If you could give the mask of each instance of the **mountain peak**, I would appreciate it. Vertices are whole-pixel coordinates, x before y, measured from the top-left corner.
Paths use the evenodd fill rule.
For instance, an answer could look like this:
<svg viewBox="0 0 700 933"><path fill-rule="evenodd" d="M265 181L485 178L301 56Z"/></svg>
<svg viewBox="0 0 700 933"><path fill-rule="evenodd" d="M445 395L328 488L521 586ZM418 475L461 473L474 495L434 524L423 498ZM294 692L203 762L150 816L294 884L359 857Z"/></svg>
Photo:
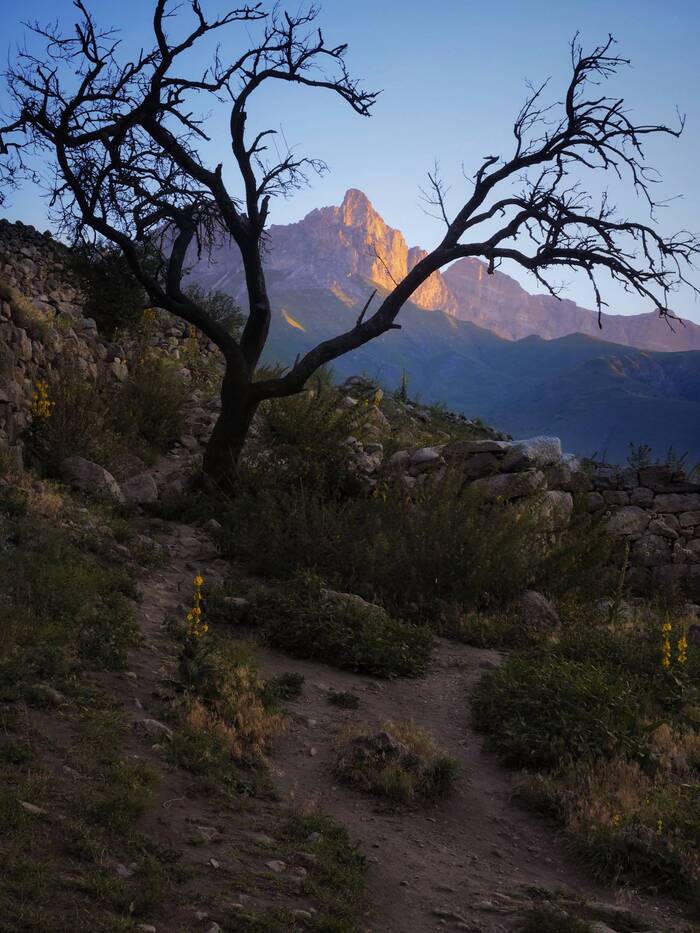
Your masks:
<svg viewBox="0 0 700 933"><path fill-rule="evenodd" d="M350 188L346 192L340 207L340 212L343 224L347 226L363 226L371 222L376 222L377 219L381 219L367 196L359 189Z"/></svg>

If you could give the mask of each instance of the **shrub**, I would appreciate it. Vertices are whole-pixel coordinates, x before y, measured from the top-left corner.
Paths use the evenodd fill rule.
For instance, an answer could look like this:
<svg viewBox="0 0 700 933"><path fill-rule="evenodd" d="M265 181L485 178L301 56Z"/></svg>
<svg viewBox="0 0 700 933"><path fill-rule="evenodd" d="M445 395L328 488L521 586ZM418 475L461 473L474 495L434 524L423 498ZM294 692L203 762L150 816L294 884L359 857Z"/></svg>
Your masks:
<svg viewBox="0 0 700 933"><path fill-rule="evenodd" d="M141 439L162 452L181 436L184 426L184 414L187 397L186 387L175 368L164 359L148 357L134 367L126 381L122 384L115 401L114 420L116 427L123 435Z"/></svg>
<svg viewBox="0 0 700 933"><path fill-rule="evenodd" d="M429 734L412 723L384 723L383 731L375 735L370 728L350 728L341 739L336 772L342 779L359 788L379 795L397 804L409 804L421 800L433 800L443 796L448 792L458 772L456 760L440 752Z"/></svg>
<svg viewBox="0 0 700 933"><path fill-rule="evenodd" d="M443 480L427 484L410 496L401 484L388 484L373 493L336 501L302 486L286 489L264 488L256 494L242 494L230 502L224 515L225 529L220 542L229 555L245 555L260 572L280 575L298 568L310 568L324 576L331 585L380 601L397 614L408 611L421 616L433 616L443 601L451 600L471 605L495 603L509 599L528 586L539 571L531 542L537 528L536 513L517 511L502 503L487 507L475 492L459 495L459 477L447 475Z"/></svg>
<svg viewBox="0 0 700 933"><path fill-rule="evenodd" d="M101 332L108 336L113 336L117 330L130 328L138 321L149 301L142 286L135 278L120 249L103 246L84 249L74 254L76 270L82 279L85 293L84 313L95 320Z"/></svg>
<svg viewBox="0 0 700 933"><path fill-rule="evenodd" d="M239 336L246 318L238 303L229 294L218 291L208 291L198 284L191 284L185 290L188 297L206 312L208 316L221 325L234 337Z"/></svg>
<svg viewBox="0 0 700 933"><path fill-rule="evenodd" d="M261 430L258 443L264 451L247 462L248 475L257 489L262 485L270 489L303 491L325 498L336 499L361 489L350 466L346 442L348 438L362 433L369 409L368 405L359 402L356 407L344 407L342 394L331 383L322 371L304 392L286 398L265 401L259 409Z"/></svg>
<svg viewBox="0 0 700 933"><path fill-rule="evenodd" d="M285 585L256 593L252 615L263 635L273 646L294 656L321 660L339 667L383 677L398 676L417 676L425 670L432 646L432 635L429 630L392 617L377 609L356 604L351 600L335 600L326 597L322 579L309 573L301 573Z"/></svg>
<svg viewBox="0 0 700 933"><path fill-rule="evenodd" d="M509 658L499 669L485 673L473 694L473 710L477 727L489 733L489 742L508 765L534 768L555 768L566 758L590 758L622 749L640 751L637 720L638 706L627 685L593 664L568 660L544 654L540 656Z"/></svg>
<svg viewBox="0 0 700 933"><path fill-rule="evenodd" d="M24 439L29 462L47 475L58 476L58 468L63 458L76 455L103 462L109 459L105 454L111 446L106 423L109 404L108 389L105 382L90 379L74 368L63 365L56 373L48 385L47 391L51 407L48 417L34 418Z"/></svg>

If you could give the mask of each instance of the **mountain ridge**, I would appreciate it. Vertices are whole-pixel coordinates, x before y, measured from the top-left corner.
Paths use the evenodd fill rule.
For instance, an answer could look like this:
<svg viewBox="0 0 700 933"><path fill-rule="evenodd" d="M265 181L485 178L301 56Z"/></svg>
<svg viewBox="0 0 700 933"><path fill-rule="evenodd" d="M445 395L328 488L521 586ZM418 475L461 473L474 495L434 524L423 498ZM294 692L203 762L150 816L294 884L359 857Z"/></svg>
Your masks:
<svg viewBox="0 0 700 933"><path fill-rule="evenodd" d="M675 323L673 328L654 312L626 315L604 313L602 331L598 325L598 314L568 299L528 292L514 279L498 269L489 275L486 264L479 259L461 258L442 272L435 272L412 296L413 303L424 311L440 310L459 320L471 321L511 341L534 335L551 340L572 332L641 349L677 352L700 348L700 326L689 321ZM363 305L373 285L389 291L427 253L419 246L409 246L401 231L388 225L362 191L350 188L340 205L316 208L298 222L269 226L265 260L267 270L283 276L285 288L322 287L343 295L347 302ZM195 264L194 277L212 287L233 293L238 299L244 299L240 259L236 247L225 244L214 250L212 266L205 259Z"/></svg>

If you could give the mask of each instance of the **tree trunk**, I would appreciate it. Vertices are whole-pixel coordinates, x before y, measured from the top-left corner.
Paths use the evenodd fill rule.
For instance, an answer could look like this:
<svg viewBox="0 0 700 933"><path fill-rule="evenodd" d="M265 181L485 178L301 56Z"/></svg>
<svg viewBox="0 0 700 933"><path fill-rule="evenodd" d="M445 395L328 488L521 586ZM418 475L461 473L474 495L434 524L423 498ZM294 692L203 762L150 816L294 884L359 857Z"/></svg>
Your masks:
<svg viewBox="0 0 700 933"><path fill-rule="evenodd" d="M203 462L203 472L210 483L218 489L229 492L234 490L239 480L240 459L258 403L252 402L249 396L249 384L242 381L233 374L232 367L227 367L223 381L221 393L221 411L205 451Z"/></svg>

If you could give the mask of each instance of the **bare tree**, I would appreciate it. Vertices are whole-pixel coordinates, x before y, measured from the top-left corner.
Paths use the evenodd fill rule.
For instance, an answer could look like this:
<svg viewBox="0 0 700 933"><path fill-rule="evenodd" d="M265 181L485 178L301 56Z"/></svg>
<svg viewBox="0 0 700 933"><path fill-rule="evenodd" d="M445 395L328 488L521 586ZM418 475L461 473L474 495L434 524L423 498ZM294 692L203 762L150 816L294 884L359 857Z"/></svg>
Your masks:
<svg viewBox="0 0 700 933"><path fill-rule="evenodd" d="M288 152L269 158L270 129L248 138L245 122L254 91L276 80L332 92L361 115L368 116L377 96L351 77L345 63L346 45L330 46L315 25L317 9L294 14L264 9L262 3L246 4L214 19L206 17L199 0L174 8L169 0L155 0L152 48L130 61L123 57L115 30L100 30L82 0L73 0L80 18L71 34L33 24L30 31L44 43L41 55L24 49L5 77L15 109L0 132L0 153L19 143L20 162L31 152L49 156L57 172L50 196L64 228L78 238L88 231L119 246L153 302L197 327L219 347L225 359L221 412L205 455L204 470L215 483L226 486L234 479L251 420L261 401L296 394L322 365L401 325L395 322L403 305L432 273L459 257L482 257L491 271L505 258L522 265L554 293L546 275L559 267L584 270L593 286L599 311L605 306L596 279L601 270L651 302L661 316L672 317L667 295L682 282L700 247L696 238L684 232L667 238L659 233L654 222L653 173L645 161L642 145L646 135L679 135L683 128L633 123L620 99L603 95L598 86L627 62L614 53L612 38L585 55L575 38L571 46L572 74L562 102L545 103L546 84L532 89L514 124L514 148L510 157L487 156L467 186L460 209L451 214L438 173L430 174L429 199L446 225L445 236L369 314L370 297L350 330L315 346L279 377L254 382L254 373L266 343L272 314L262 262L270 199L303 184L309 171L324 171L323 163ZM241 253L249 300L247 321L239 339L234 339L182 288L188 253L205 248L223 236L231 237ZM227 105L232 165L238 179L237 196L224 181L224 164L208 165L203 154L207 122L194 108L199 98ZM598 170L628 181L646 200L650 219L645 223L619 218L606 196L596 201L579 179ZM218 48L205 72L193 75L186 68L187 52L229 27L256 34L236 60L224 61Z"/></svg>

